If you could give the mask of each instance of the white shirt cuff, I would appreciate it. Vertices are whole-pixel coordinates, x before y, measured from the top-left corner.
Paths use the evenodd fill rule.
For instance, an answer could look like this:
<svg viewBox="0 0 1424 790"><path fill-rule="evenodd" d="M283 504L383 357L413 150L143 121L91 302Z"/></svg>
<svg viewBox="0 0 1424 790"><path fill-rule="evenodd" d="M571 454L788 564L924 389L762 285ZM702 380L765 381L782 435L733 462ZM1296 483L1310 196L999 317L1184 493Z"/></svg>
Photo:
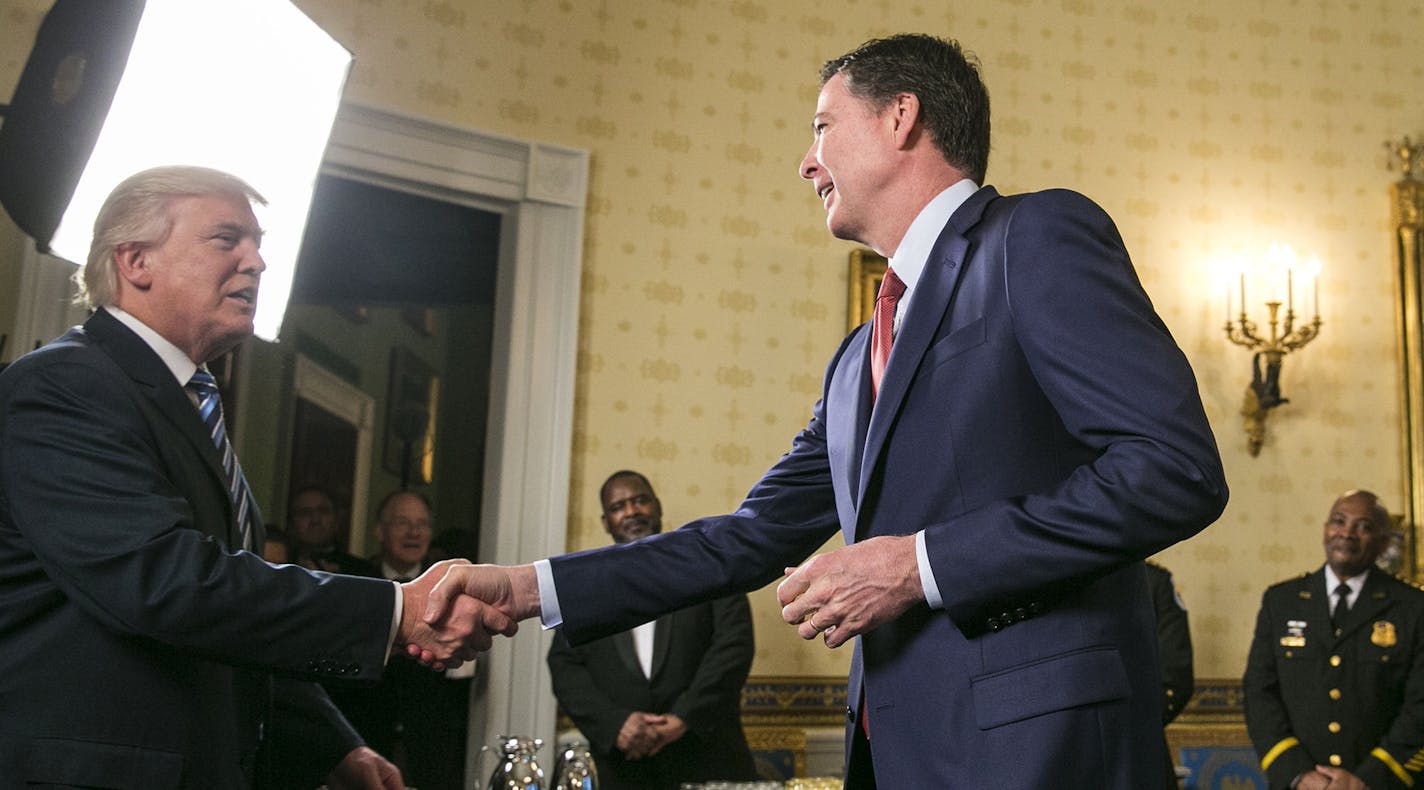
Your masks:
<svg viewBox="0 0 1424 790"><path fill-rule="evenodd" d="M927 554L925 532L922 530L916 533L916 557L925 599L931 610L943 609L943 601Z"/></svg>
<svg viewBox="0 0 1424 790"><path fill-rule="evenodd" d="M540 596L541 608L541 623L545 629L552 629L562 624L562 615L552 574L551 564L546 558L534 562Z"/></svg>
<svg viewBox="0 0 1424 790"><path fill-rule="evenodd" d="M394 581L392 582L395 597L392 620L389 631L387 656L388 660L395 648L395 641L398 635L398 630L401 620L403 612L403 597L400 584Z"/></svg>

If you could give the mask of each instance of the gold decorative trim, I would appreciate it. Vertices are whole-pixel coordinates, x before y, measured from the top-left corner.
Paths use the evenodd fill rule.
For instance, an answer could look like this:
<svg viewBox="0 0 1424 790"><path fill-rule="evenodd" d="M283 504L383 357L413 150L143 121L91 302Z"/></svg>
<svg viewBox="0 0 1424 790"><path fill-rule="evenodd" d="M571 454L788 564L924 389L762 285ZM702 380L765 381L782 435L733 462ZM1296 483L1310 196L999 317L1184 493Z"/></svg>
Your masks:
<svg viewBox="0 0 1424 790"><path fill-rule="evenodd" d="M1409 580L1418 580L1422 561L1418 554L1417 528L1424 511L1424 284L1421 280L1421 269L1424 265L1421 249L1424 245L1424 183L1415 179L1413 171L1424 149L1424 145L1414 144L1406 137L1401 144L1386 143L1398 158L1402 178L1391 185L1391 213L1396 232L1396 271L1398 358L1402 427L1402 464L1406 495L1402 510L1402 532L1405 563L1401 571Z"/></svg>
<svg viewBox="0 0 1424 790"><path fill-rule="evenodd" d="M847 332L870 320L873 314L875 300L888 263L886 258L868 249L853 250L850 255L849 282L848 321Z"/></svg>

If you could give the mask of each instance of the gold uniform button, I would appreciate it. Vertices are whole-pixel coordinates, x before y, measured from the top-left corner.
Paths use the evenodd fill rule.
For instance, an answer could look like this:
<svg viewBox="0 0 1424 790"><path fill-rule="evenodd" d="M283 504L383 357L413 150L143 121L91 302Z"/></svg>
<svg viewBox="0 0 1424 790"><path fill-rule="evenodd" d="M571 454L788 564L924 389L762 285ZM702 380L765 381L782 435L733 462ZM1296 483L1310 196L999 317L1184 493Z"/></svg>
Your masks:
<svg viewBox="0 0 1424 790"><path fill-rule="evenodd" d="M1342 758L1337 754L1331 754L1329 757L1329 761L1332 766L1338 766L1342 765Z"/></svg>
<svg viewBox="0 0 1424 790"><path fill-rule="evenodd" d="M1335 655L1331 656L1329 662L1332 667L1338 667L1342 662L1341 656Z"/></svg>
<svg viewBox="0 0 1424 790"><path fill-rule="evenodd" d="M1341 725L1337 722L1332 721L1327 725L1327 729L1333 734L1335 733L1339 733L1341 729Z"/></svg>
<svg viewBox="0 0 1424 790"><path fill-rule="evenodd" d="M1333 700L1339 700L1342 696L1341 691L1337 688L1332 688L1329 692L1329 697Z"/></svg>

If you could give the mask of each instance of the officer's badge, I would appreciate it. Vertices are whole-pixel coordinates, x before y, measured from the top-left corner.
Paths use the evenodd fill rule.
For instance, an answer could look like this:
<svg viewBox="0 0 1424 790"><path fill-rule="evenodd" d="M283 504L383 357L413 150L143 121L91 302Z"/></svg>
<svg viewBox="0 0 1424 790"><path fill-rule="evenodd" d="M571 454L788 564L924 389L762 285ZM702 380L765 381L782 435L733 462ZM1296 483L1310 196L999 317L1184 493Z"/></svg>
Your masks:
<svg viewBox="0 0 1424 790"><path fill-rule="evenodd" d="M1305 631L1307 623L1303 620L1287 620L1287 635L1280 638L1280 644L1285 647L1292 648L1300 648L1306 646Z"/></svg>
<svg viewBox="0 0 1424 790"><path fill-rule="evenodd" d="M1378 621L1373 624L1373 628L1371 636L1371 642L1378 647L1385 648L1393 647L1397 642L1397 637L1394 625L1388 621Z"/></svg>

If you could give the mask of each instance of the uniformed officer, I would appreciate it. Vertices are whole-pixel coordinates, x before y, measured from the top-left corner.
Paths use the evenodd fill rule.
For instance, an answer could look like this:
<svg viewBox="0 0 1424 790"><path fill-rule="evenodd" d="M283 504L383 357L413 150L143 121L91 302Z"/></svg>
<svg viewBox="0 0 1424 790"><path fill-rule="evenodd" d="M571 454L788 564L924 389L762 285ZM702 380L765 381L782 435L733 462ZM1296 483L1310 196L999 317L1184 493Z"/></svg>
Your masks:
<svg viewBox="0 0 1424 790"><path fill-rule="evenodd" d="M1159 659L1162 676L1163 700L1163 727L1174 720L1187 704L1194 692L1194 676L1193 653L1186 607L1177 593L1170 570L1151 561L1145 564L1156 617ZM1178 784L1170 748L1165 767L1166 787L1177 788Z"/></svg>
<svg viewBox="0 0 1424 790"><path fill-rule="evenodd" d="M1263 597L1243 683L1247 729L1271 788L1352 790L1413 787L1424 768L1424 592L1374 567L1374 562L1389 541L1390 517L1373 492L1351 490L1334 502L1324 526L1325 565L1319 570L1268 588Z"/></svg>

